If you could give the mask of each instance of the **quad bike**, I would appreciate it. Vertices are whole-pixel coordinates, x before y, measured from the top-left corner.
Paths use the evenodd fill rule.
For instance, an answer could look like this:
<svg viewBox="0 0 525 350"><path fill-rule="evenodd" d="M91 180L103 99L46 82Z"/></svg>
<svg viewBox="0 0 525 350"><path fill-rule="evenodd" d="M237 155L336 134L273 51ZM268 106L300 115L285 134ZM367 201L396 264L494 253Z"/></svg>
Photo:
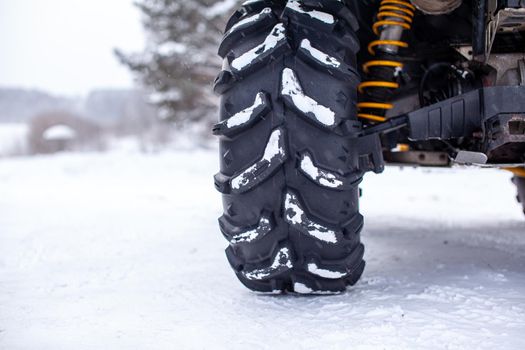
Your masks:
<svg viewBox="0 0 525 350"><path fill-rule="evenodd" d="M224 215L219 219L220 229L229 243L226 255L239 280L250 289L261 292L333 293L342 291L360 278L365 265L360 237L363 221L358 205L360 181L366 171L382 172L386 163L444 167L459 164L510 169L515 173L521 201L525 202L525 57L525 0L291 0L287 1L249 0L230 18L218 53L225 61L213 89L221 95L220 122L212 129L220 138L220 171L215 177L216 188L223 194Z"/></svg>

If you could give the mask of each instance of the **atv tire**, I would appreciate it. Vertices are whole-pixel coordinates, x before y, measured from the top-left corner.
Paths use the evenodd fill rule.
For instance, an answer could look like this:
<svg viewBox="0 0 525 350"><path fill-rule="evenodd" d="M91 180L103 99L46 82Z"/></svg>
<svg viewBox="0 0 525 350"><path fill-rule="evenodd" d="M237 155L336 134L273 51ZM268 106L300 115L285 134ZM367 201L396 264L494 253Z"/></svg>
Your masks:
<svg viewBox="0 0 525 350"><path fill-rule="evenodd" d="M363 218L358 211L359 185L364 173L356 140L347 136L362 128L356 117L357 86L360 80L356 67L356 55L359 45L356 35L357 23L350 10L340 1L251 1L246 2L230 19L218 53L224 60L223 69L215 81L215 91L221 95L220 122L214 126L214 134L220 135L220 171L215 177L216 188L223 194L224 215L219 219L220 229L229 243L226 255L239 280L249 289L260 292L337 293L358 282L364 268L364 248L360 241Z"/></svg>

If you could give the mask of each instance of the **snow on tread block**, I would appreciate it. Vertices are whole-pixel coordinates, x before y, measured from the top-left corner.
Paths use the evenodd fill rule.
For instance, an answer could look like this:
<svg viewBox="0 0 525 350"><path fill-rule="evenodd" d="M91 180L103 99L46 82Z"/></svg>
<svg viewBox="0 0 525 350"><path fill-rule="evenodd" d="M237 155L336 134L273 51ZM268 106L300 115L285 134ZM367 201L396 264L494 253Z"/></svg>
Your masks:
<svg viewBox="0 0 525 350"><path fill-rule="evenodd" d="M230 17L225 27L225 33L229 31L236 23L248 16L252 14L260 11L266 7L270 7L274 4L272 0L254 0L250 1L246 1L242 3L240 8Z"/></svg>
<svg viewBox="0 0 525 350"><path fill-rule="evenodd" d="M364 253L364 246L360 243L347 258L339 260L328 260L316 258L310 258L306 259L306 268L309 273L327 279L338 279L345 278L352 274L359 266L362 260Z"/></svg>
<svg viewBox="0 0 525 350"><path fill-rule="evenodd" d="M326 53L321 50L316 48L308 39L303 39L300 44L297 54L300 59L314 67L324 69L337 78L349 80L356 84L359 82L359 77L357 72L343 61Z"/></svg>
<svg viewBox="0 0 525 350"><path fill-rule="evenodd" d="M223 41L227 39L230 35L237 33L242 33L247 34L246 31L248 29L252 31L255 23L260 23L263 19L268 18L274 18L272 11L270 7L266 7L258 13L244 17L230 27L228 31L224 34Z"/></svg>
<svg viewBox="0 0 525 350"><path fill-rule="evenodd" d="M332 244L336 244L340 242L342 237L342 232L335 230L316 222L309 218L305 212L304 207L301 203L297 195L291 191L287 191L285 195L284 206L284 216L287 223L300 232L315 239L324 243Z"/></svg>
<svg viewBox="0 0 525 350"><path fill-rule="evenodd" d="M306 25L313 28L323 30L327 30L332 31L336 24L336 18L332 15L326 12L320 11L313 9L307 8L301 1L295 0L288 1L284 11L283 16L290 18L302 25Z"/></svg>
<svg viewBox="0 0 525 350"><path fill-rule="evenodd" d="M233 24L229 30L224 35L218 50L218 56L225 57L237 41L246 36L257 31L265 30L276 24L276 19L270 7L265 7L260 12L240 19L237 23Z"/></svg>
<svg viewBox="0 0 525 350"><path fill-rule="evenodd" d="M320 167L315 163L313 158L309 152L305 152L300 155L299 166L300 171L309 179L315 183L326 188L335 189L347 189L353 185L344 177L338 174L338 173L327 170Z"/></svg>
<svg viewBox="0 0 525 350"><path fill-rule="evenodd" d="M245 285L248 288L257 293L264 294L270 294L274 295L283 293L287 289L286 282L285 278L278 278L262 280L250 280L245 277L242 273L238 272L236 274L241 283Z"/></svg>
<svg viewBox="0 0 525 350"><path fill-rule="evenodd" d="M285 17L293 19L299 25L308 29L329 33L332 44L349 49L352 53L356 53L361 48L355 33L359 27L357 20L350 11L343 3L336 0L332 1L324 1L320 0L316 1L299 1L295 0L289 2L284 14ZM304 16L311 16L318 20L305 20Z"/></svg>
<svg viewBox="0 0 525 350"><path fill-rule="evenodd" d="M298 112L303 116L313 122L328 129L332 129L336 127L338 123L335 113L332 109L319 103L309 96L305 94L297 76L293 70L289 68L285 68L282 73L281 88L281 96L283 97L286 104Z"/></svg>
<svg viewBox="0 0 525 350"><path fill-rule="evenodd" d="M259 4L263 4L265 5L270 1L266 0L246 0L240 5L243 7L249 6L253 6Z"/></svg>
<svg viewBox="0 0 525 350"><path fill-rule="evenodd" d="M293 285L293 289L295 293L306 295L329 295L342 293L344 291L344 287L339 291L322 290L315 288L311 288L306 285L306 284L299 282L295 282Z"/></svg>
<svg viewBox="0 0 525 350"><path fill-rule="evenodd" d="M262 280L266 279L273 278L293 268L292 253L291 249L287 246L283 246L277 251L269 265L263 267L259 267L251 268L245 266L245 270L242 271L242 275L249 280Z"/></svg>
<svg viewBox="0 0 525 350"><path fill-rule="evenodd" d="M343 19L346 23L350 25L353 30L356 31L359 29L359 24L356 17L352 13L342 0L303 0L302 2L309 7L316 8L329 13L339 18Z"/></svg>
<svg viewBox="0 0 525 350"><path fill-rule="evenodd" d="M237 175L233 176L230 181L232 193L242 193L248 191L258 184L262 182L276 171L284 162L287 156L285 141L285 134L284 129L278 128L273 130L264 150L264 154L259 160L242 171Z"/></svg>
<svg viewBox="0 0 525 350"><path fill-rule="evenodd" d="M238 112L226 119L215 125L212 130L214 135L224 135L229 136L237 133L249 127L267 114L271 109L271 103L267 94L263 92L259 92L255 97L252 105Z"/></svg>
<svg viewBox="0 0 525 350"><path fill-rule="evenodd" d="M275 5L276 0L246 0L241 4L242 8L246 11L258 11L263 7Z"/></svg>
<svg viewBox="0 0 525 350"><path fill-rule="evenodd" d="M342 62L338 59L327 54L316 48L312 46L311 42L307 39L303 39L300 44L300 48L299 48L301 52L306 53L306 56L312 59L320 64L325 67L330 68L339 68L342 66Z"/></svg>
<svg viewBox="0 0 525 350"><path fill-rule="evenodd" d="M346 288L346 283L342 280L324 280L321 282L311 277L297 274L292 276L292 284L293 292L300 294L309 295L323 295L338 294L344 292Z"/></svg>
<svg viewBox="0 0 525 350"><path fill-rule="evenodd" d="M228 60L233 74L240 77L252 71L265 64L286 52L290 50L286 35L286 30L283 24L281 23L275 25L269 34L262 43L243 53L237 54L233 51L228 54Z"/></svg>
<svg viewBox="0 0 525 350"><path fill-rule="evenodd" d="M228 241L232 245L248 243L258 240L262 238L272 231L274 224L271 214L265 211L261 216L257 224L251 227L240 227L230 223L226 217L222 216L219 220L220 227L223 234Z"/></svg>
<svg viewBox="0 0 525 350"><path fill-rule="evenodd" d="M323 278L332 279L339 279L344 277L347 276L348 272L346 271L339 271L335 269L331 269L321 268L314 260L313 262L309 262L307 265L307 269L309 273L316 275Z"/></svg>

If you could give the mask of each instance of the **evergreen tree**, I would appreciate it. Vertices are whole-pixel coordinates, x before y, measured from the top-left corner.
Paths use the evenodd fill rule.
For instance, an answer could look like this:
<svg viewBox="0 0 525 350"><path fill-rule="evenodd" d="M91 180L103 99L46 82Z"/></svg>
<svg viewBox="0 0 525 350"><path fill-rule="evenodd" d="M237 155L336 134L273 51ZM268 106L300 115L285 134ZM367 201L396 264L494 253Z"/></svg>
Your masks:
<svg viewBox="0 0 525 350"><path fill-rule="evenodd" d="M227 17L237 5L237 0L139 0L134 4L141 10L143 17L143 25L147 34L147 44L143 53L125 54L116 49L117 57L134 72L142 83L150 92L150 102L157 106L161 118L181 123L200 121L213 114L217 104L217 100L212 91L211 84L221 65L216 52Z"/></svg>

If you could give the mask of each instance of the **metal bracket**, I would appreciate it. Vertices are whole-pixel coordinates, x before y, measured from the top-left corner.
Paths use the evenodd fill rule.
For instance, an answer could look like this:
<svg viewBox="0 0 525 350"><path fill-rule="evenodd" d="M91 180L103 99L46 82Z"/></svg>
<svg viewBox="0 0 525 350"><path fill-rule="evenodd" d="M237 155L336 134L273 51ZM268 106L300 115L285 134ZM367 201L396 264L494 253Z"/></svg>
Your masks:
<svg viewBox="0 0 525 350"><path fill-rule="evenodd" d="M473 137L474 133L484 131L484 121L501 114L518 114L525 113L525 86L497 86L482 88L448 99L412 112L406 115L408 123L409 139L415 141L438 139L445 140L463 137Z"/></svg>
<svg viewBox="0 0 525 350"><path fill-rule="evenodd" d="M398 164L419 166L442 167L446 167L450 166L451 160L446 152L420 151L414 150L416 151L385 152L384 151L384 155L385 161L389 164L394 165Z"/></svg>
<svg viewBox="0 0 525 350"><path fill-rule="evenodd" d="M459 151L453 161L458 164L467 165L484 165L488 162L488 157L483 153L479 152L463 151Z"/></svg>
<svg viewBox="0 0 525 350"><path fill-rule="evenodd" d="M492 46L494 42L497 32L505 32L520 31L525 29L525 8L505 8L497 10L498 1L494 0L488 0L488 19L485 49L485 63L488 58L492 50Z"/></svg>

